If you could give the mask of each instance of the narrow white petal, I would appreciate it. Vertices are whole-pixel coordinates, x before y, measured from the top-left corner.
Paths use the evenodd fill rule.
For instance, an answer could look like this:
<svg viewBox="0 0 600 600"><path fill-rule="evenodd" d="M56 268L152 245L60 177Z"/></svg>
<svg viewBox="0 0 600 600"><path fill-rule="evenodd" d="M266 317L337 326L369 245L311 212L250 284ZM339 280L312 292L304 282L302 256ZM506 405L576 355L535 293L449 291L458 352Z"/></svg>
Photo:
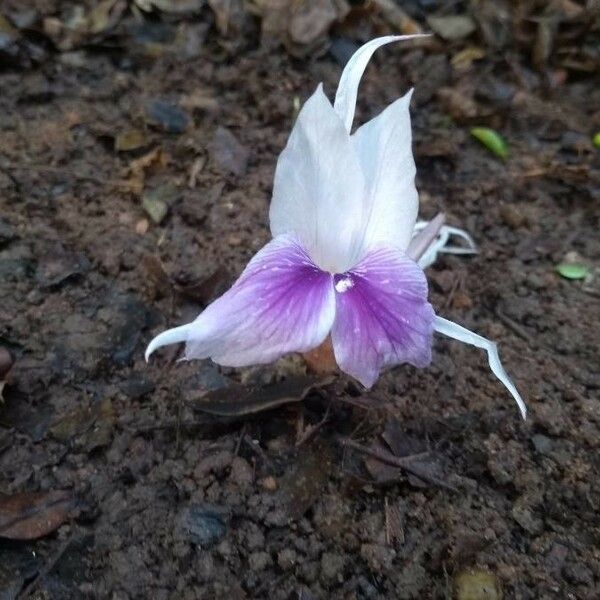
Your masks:
<svg viewBox="0 0 600 600"><path fill-rule="evenodd" d="M466 231L453 227L444 225L439 228L438 234L418 259L418 264L424 269L435 262L439 253L466 255L475 254L478 252L476 244L470 235ZM411 244L420 234L424 232L429 225L428 221L418 221L415 226L413 240L411 240ZM459 237L466 242L466 246L449 245L448 242L452 235Z"/></svg>
<svg viewBox="0 0 600 600"><path fill-rule="evenodd" d="M164 331L153 339L148 346L145 352L145 360L148 361L152 353L159 348L171 344L187 341L191 328L191 323Z"/></svg>
<svg viewBox="0 0 600 600"><path fill-rule="evenodd" d="M273 236L292 234L298 239L319 267L332 272L343 272L352 266L359 257L364 221L365 182L362 170L349 136L320 85L303 106L285 148L279 157L275 174L273 196L270 211L270 223Z"/></svg>
<svg viewBox="0 0 600 600"><path fill-rule="evenodd" d="M527 411L526 406L516 387L506 372L501 363L497 349L497 345L493 342L453 322L436 315L434 322L434 329L439 333L457 340L477 347L486 350L488 357L489 365L492 371L507 389L511 394L517 403L523 419L526 419Z"/></svg>
<svg viewBox="0 0 600 600"><path fill-rule="evenodd" d="M411 39L421 37L427 37L427 34L416 34L412 35L394 35L380 37L372 40L362 46L355 52L346 65L342 73L338 86L334 103L334 108L342 120L347 131L350 132L354 117L358 87L365 69L374 52L383 45L393 42Z"/></svg>

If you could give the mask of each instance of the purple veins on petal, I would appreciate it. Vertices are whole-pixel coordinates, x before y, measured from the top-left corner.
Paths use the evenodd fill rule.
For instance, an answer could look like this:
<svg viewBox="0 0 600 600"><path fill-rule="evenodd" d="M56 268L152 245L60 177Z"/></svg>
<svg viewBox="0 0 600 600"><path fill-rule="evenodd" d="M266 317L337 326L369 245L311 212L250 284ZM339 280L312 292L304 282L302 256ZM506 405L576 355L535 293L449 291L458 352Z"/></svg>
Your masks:
<svg viewBox="0 0 600 600"><path fill-rule="evenodd" d="M417 367L427 366L431 360L431 352L434 312L427 300L428 287L424 274L418 265L399 250L392 248L382 248L369 252L358 265L346 273L334 277L336 293L336 316L332 331L332 339L335 357L341 369L369 387L374 383L383 367L407 362Z"/></svg>
<svg viewBox="0 0 600 600"><path fill-rule="evenodd" d="M335 316L335 296L332 283L332 276L316 267L302 247L290 236L279 236L262 248L253 258L232 288L205 309L194 322L183 328L186 335L185 359L211 358L217 363L228 366L241 366L270 362L289 352L303 352L318 346L329 333ZM169 332L165 332L149 345L149 353L162 345L161 336L169 344Z"/></svg>

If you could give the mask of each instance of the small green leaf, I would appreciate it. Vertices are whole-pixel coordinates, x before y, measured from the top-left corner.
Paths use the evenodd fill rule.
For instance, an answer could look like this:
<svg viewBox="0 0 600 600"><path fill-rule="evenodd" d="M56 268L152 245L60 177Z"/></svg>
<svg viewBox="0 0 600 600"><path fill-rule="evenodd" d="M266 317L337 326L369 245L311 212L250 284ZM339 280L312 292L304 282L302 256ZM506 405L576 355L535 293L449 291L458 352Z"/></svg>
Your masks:
<svg viewBox="0 0 600 600"><path fill-rule="evenodd" d="M489 128L483 127L475 127L471 129L471 135L479 141L493 153L501 158L506 158L508 155L508 147L507 143L503 137L495 131Z"/></svg>
<svg viewBox="0 0 600 600"><path fill-rule="evenodd" d="M600 148L600 131L593 136L592 140L593 144L595 147Z"/></svg>
<svg viewBox="0 0 600 600"><path fill-rule="evenodd" d="M567 279L574 280L584 279L589 272L590 268L582 264L576 263L562 263L556 266L556 271L563 277Z"/></svg>

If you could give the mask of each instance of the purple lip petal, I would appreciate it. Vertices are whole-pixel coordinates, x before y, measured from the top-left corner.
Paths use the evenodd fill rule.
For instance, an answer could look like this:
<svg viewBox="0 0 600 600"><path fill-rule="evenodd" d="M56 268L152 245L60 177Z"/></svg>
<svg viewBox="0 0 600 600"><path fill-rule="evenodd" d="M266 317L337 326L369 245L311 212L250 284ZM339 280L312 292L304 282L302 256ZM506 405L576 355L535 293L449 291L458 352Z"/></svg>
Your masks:
<svg viewBox="0 0 600 600"><path fill-rule="evenodd" d="M335 294L333 290L331 274L323 272L315 266L301 246L288 236L279 236L264 247L256 254L232 288L205 309L194 322L182 328L176 328L173 336L166 331L150 344L148 354L161 345L175 341L186 341L185 359L211 358L219 364L236 367L270 362L289 352L305 352L319 345L329 333L335 316Z"/></svg>
<svg viewBox="0 0 600 600"><path fill-rule="evenodd" d="M372 386L383 367L407 362L417 367L427 366L431 360L431 352L434 312L427 300L427 283L423 272L416 263L399 250L392 248L382 248L370 252L355 268L344 274L334 276L337 312L332 331L332 339L336 360L343 371L354 377L367 387Z"/></svg>

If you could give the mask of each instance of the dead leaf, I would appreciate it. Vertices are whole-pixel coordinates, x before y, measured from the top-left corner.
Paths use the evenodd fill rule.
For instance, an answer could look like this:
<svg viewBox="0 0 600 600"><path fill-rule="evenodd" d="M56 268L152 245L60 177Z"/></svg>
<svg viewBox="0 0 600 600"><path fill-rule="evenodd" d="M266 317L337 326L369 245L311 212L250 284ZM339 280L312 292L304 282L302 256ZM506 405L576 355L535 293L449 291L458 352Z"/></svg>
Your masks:
<svg viewBox="0 0 600 600"><path fill-rule="evenodd" d="M31 540L40 538L52 532L66 521L76 505L75 499L70 491L57 490L56 491L16 493L11 495L0 496L0 537L16 540Z"/></svg>
<svg viewBox="0 0 600 600"><path fill-rule="evenodd" d="M437 16L432 15L427 18L427 22L430 26L432 30L445 40L450 41L460 40L467 37L475 31L476 25L472 18L468 15L459 15Z"/></svg>
<svg viewBox="0 0 600 600"><path fill-rule="evenodd" d="M233 32L230 30L237 30L244 19L245 15L245 9L243 0L207 0L214 13L217 28L221 34L225 36Z"/></svg>
<svg viewBox="0 0 600 600"><path fill-rule="evenodd" d="M313 378L298 376L267 386L247 386L239 384L211 391L195 401L193 407L200 411L215 415L233 417L248 415L270 410L285 404L295 403L303 401L313 389L329 385L332 381L332 377L317 381Z"/></svg>
<svg viewBox="0 0 600 600"><path fill-rule="evenodd" d="M159 258L153 255L145 255L142 259L142 266L146 276L146 280L149 285L151 294L154 299L167 296L171 293L172 287L171 281L163 266L163 265Z"/></svg>
<svg viewBox="0 0 600 600"><path fill-rule="evenodd" d="M288 520L297 520L305 514L322 494L331 471L333 463L331 447L322 440L304 448L300 453L292 469L287 471L279 481L279 503L284 509Z"/></svg>
<svg viewBox="0 0 600 600"><path fill-rule="evenodd" d="M98 441L99 437L106 438L107 435L112 435L115 418L114 408L110 399L106 399L91 406L80 406L55 421L50 428L50 432L54 438L62 442L72 442L76 437L78 442L87 452L99 447ZM98 434L98 429L102 429L102 434Z"/></svg>
<svg viewBox="0 0 600 600"><path fill-rule="evenodd" d="M382 14L384 19L393 27L395 32L405 35L419 34L423 32L422 27L395 2L392 0L373 0L373 4L377 7Z"/></svg>
<svg viewBox="0 0 600 600"><path fill-rule="evenodd" d="M119 184L120 189L125 192L131 193L137 196L141 196L144 188L145 179L148 174L157 172L166 168L170 162L170 156L160 147L154 149L141 157L131 161L124 173L124 178Z"/></svg>
<svg viewBox="0 0 600 600"><path fill-rule="evenodd" d="M142 10L146 12L150 12L155 8L163 12L173 14L182 14L198 12L204 4L204 0L135 0L135 4Z"/></svg>
<svg viewBox="0 0 600 600"><path fill-rule="evenodd" d="M474 61L483 59L486 55L485 49L477 46L469 46L454 54L450 61L452 66L457 72L464 73L470 69Z"/></svg>
<svg viewBox="0 0 600 600"><path fill-rule="evenodd" d="M102 0L92 9L87 18L87 23L88 31L93 34L97 34L102 32L115 26L127 7L127 3L123 0Z"/></svg>
<svg viewBox="0 0 600 600"><path fill-rule="evenodd" d="M374 456L367 456L364 461L365 467L378 484L388 484L406 477L412 486L420 488L436 485L450 489L454 487L446 481L447 478L439 461L433 453L425 453L426 447L422 441L405 433L397 419L392 419L387 422L381 438L396 458L406 458L414 456L416 458L410 461L410 466L404 467L397 467L378 459ZM388 452L384 445L380 441L376 441L371 445L371 449L384 455Z"/></svg>

